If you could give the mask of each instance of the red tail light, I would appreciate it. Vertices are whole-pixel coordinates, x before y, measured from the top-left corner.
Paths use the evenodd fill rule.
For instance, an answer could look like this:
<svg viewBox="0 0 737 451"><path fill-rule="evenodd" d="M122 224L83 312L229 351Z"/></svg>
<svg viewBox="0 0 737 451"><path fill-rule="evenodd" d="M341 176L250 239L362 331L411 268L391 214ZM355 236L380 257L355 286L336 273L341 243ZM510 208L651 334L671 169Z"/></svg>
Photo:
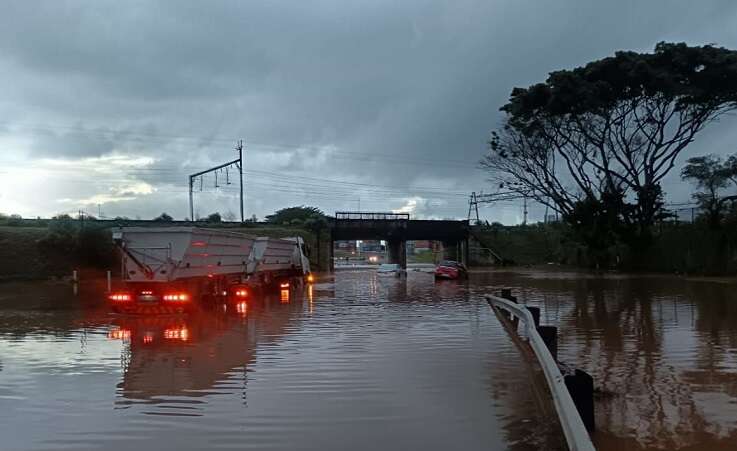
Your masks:
<svg viewBox="0 0 737 451"><path fill-rule="evenodd" d="M248 295L248 291L244 288L237 288L234 293L236 297L247 297Z"/></svg>
<svg viewBox="0 0 737 451"><path fill-rule="evenodd" d="M171 293L163 295L163 299L164 301L168 301L183 302L189 301L190 297L187 293Z"/></svg>
<svg viewBox="0 0 737 451"><path fill-rule="evenodd" d="M131 295L127 293L113 293L108 296L108 300L115 301L130 301L131 299Z"/></svg>
<svg viewBox="0 0 737 451"><path fill-rule="evenodd" d="M131 331L127 329L113 329L108 332L108 339L123 340L129 340L131 337Z"/></svg>
<svg viewBox="0 0 737 451"><path fill-rule="evenodd" d="M165 329L164 334L164 339L171 339L185 341L189 340L189 331L185 326L180 328L175 328Z"/></svg>

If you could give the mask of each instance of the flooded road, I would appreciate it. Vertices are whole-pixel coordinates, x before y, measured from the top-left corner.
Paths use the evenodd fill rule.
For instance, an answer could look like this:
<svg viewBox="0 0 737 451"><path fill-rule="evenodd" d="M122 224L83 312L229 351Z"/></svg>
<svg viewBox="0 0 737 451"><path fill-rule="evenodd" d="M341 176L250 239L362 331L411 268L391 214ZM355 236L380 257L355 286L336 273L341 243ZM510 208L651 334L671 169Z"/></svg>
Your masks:
<svg viewBox="0 0 737 451"><path fill-rule="evenodd" d="M528 270L473 273L468 283L434 283L429 275L411 272L407 281L378 277L371 271L341 272L303 292L223 306L185 316L130 317L110 315L95 288L86 288L75 298L67 285L17 283L0 285L0 433L2 450L55 449L327 449L513 450L566 449L547 393L481 296L510 286L521 302L542 307L542 324L559 326L559 359L591 373L597 386L595 443L600 450L737 450L737 284L721 281L692 280L665 276L610 276Z"/></svg>
<svg viewBox="0 0 737 451"><path fill-rule="evenodd" d="M599 276L561 272L517 271L495 273L488 281L512 287L520 302L541 306L541 323L559 326L558 356L560 361L576 365L592 375L599 393L596 403L597 432L593 437L598 450L737 450L737 285L734 281L689 279L667 276L635 276L615 275Z"/></svg>
<svg viewBox="0 0 737 451"><path fill-rule="evenodd" d="M516 348L479 294L487 288L483 283L435 285L430 274L411 273L406 282L365 272L342 272L333 279L324 279L303 294L287 293L183 316L135 318L109 314L94 289L84 289L76 299L67 285L5 284L0 295L0 434L3 450L54 449L177 449L310 449L331 450L564 449L562 435L546 395L535 392L529 373Z"/></svg>

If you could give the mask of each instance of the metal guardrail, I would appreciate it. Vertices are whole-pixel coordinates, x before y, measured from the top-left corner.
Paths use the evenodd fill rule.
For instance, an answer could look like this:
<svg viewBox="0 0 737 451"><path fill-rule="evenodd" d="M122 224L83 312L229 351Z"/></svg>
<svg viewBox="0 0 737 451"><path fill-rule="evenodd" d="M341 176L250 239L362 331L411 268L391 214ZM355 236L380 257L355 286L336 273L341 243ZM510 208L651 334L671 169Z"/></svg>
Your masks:
<svg viewBox="0 0 737 451"><path fill-rule="evenodd" d="M570 451L595 451L595 448L565 384L564 378L560 371L556 362L549 351L542 338L537 331L533 317L526 307L496 296L487 295L486 299L492 308L505 309L521 320L524 324L529 339L529 343L535 354L541 366L550 389L554 405L559 417L560 421Z"/></svg>

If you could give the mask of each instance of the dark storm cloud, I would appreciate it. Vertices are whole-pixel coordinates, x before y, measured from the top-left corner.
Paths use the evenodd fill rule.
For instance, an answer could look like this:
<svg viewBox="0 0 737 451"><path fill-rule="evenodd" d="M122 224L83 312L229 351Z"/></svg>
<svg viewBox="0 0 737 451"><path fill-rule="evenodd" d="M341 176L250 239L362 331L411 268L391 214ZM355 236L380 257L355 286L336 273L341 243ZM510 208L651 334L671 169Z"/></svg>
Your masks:
<svg viewBox="0 0 737 451"><path fill-rule="evenodd" d="M659 40L686 41L695 44L714 42L737 49L736 4L731 1L505 1L303 2L121 2L105 1L5 2L0 20L0 84L13 88L0 94L0 127L7 126L3 136L29 137L29 157L81 158L117 153L154 157L168 172L143 171L135 175L151 184L170 184L169 191L193 168L199 169L231 157L234 139L245 137L251 165L261 169L304 170L302 175L344 179L370 177L376 184L440 186L463 192L485 188L484 175L473 168L483 152L489 131L499 124L499 110L512 88L544 80L550 71L580 65L622 49L649 51ZM305 200L282 191L254 191L251 198L261 217L277 204L301 203ZM446 198L443 204L429 200L414 200L429 212L435 205L441 217L466 213ZM159 212L154 196L145 211ZM731 131L724 126L713 133L726 135ZM330 203L316 194L313 201ZM374 196L377 209L384 199ZM725 142L711 136L707 142ZM319 170L309 164L322 161Z"/></svg>

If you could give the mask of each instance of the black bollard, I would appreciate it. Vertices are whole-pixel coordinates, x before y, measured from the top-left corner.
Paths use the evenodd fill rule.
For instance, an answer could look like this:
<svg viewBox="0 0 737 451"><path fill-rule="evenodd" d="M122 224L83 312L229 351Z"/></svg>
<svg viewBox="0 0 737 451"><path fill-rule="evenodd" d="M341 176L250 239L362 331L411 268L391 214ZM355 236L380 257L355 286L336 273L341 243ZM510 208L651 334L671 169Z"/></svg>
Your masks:
<svg viewBox="0 0 737 451"><path fill-rule="evenodd" d="M589 432L593 432L595 428L594 403L594 390L593 377L582 370L576 369L574 375L568 375L564 376L564 381L585 426Z"/></svg>
<svg viewBox="0 0 737 451"><path fill-rule="evenodd" d="M506 288L501 290L500 297L508 300L512 302L517 303L517 298L516 296L512 296L512 290L508 288Z"/></svg>
<svg viewBox="0 0 737 451"><path fill-rule="evenodd" d="M538 307L527 306L526 308L529 310L532 315L534 322L534 324L536 328L540 326L540 308Z"/></svg>
<svg viewBox="0 0 737 451"><path fill-rule="evenodd" d="M553 326L538 326L537 330L548 349L552 355L553 359L557 361L557 328Z"/></svg>

